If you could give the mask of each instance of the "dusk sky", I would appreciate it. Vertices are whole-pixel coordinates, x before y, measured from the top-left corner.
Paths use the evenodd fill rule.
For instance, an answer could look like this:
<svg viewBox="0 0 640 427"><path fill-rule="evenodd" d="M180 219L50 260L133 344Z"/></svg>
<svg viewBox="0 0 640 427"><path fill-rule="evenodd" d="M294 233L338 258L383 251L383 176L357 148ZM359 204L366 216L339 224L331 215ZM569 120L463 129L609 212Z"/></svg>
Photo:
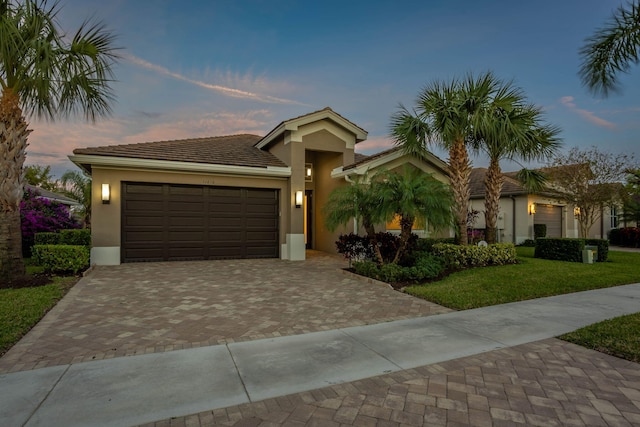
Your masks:
<svg viewBox="0 0 640 427"><path fill-rule="evenodd" d="M71 34L85 18L95 16L117 35L122 57L116 69L114 116L91 125L78 120L49 123L32 118L27 164L51 165L55 175L76 167L67 159L73 148L246 133L264 135L282 121L328 106L370 133L368 140L357 145L356 151L369 155L392 146L389 134L389 119L401 103L411 108L420 90L430 82L491 70L498 76L521 87L532 102L544 109L546 121L561 127L565 151L576 145L586 149L594 145L607 152L638 154L640 123L640 67L634 67L622 80L622 92L604 99L593 96L582 86L577 74L580 62L578 51L586 38L607 21L621 0L455 1L304 1L282 0L257 1L123 0L63 0L59 22ZM486 166L486 160L474 157L474 166ZM432 150L446 161L447 154L439 150Z"/></svg>

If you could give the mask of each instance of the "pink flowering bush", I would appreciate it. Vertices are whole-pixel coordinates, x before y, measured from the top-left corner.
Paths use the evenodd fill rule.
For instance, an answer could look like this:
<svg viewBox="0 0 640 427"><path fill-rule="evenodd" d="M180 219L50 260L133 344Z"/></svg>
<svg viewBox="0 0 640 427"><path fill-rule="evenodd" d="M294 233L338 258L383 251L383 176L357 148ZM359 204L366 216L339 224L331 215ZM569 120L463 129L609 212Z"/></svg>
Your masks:
<svg viewBox="0 0 640 427"><path fill-rule="evenodd" d="M37 193L27 190L20 205L21 219L23 254L25 256L31 256L31 248L34 243L34 237L35 233L44 232L56 232L60 230L80 228L80 224L74 218L70 216L68 208L64 205L47 199L39 198Z"/></svg>

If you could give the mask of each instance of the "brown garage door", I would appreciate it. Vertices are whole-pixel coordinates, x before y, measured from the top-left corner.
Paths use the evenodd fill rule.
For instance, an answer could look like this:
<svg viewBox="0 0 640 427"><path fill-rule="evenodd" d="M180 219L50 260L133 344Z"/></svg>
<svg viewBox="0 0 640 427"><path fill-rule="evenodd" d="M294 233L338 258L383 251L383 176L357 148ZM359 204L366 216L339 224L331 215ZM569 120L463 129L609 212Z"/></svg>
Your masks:
<svg viewBox="0 0 640 427"><path fill-rule="evenodd" d="M536 205L536 212L534 216L534 224L546 224L546 237L557 238L562 237L562 207L550 205Z"/></svg>
<svg viewBox="0 0 640 427"><path fill-rule="evenodd" d="M266 189L196 186L144 183L123 183L122 188L122 262L246 258L263 258L278 257L278 190Z"/></svg>

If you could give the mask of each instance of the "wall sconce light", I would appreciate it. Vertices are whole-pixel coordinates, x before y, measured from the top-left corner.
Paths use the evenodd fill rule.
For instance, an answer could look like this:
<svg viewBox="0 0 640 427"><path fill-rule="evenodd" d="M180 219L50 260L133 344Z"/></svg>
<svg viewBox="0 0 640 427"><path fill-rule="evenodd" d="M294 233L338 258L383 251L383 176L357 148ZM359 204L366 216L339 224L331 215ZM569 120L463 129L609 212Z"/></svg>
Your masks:
<svg viewBox="0 0 640 427"><path fill-rule="evenodd" d="M296 191L295 196L295 202L296 208L301 208L303 203L303 191Z"/></svg>
<svg viewBox="0 0 640 427"><path fill-rule="evenodd" d="M306 163L305 166L305 181L310 182L312 181L312 172L313 174L312 164L310 163Z"/></svg>
<svg viewBox="0 0 640 427"><path fill-rule="evenodd" d="M534 215L536 212L536 205L535 203L531 203L529 209L529 213L530 215Z"/></svg>
<svg viewBox="0 0 640 427"><path fill-rule="evenodd" d="M101 196L103 205L104 204L109 204L110 202L110 185L108 184L102 184L102 189Z"/></svg>
<svg viewBox="0 0 640 427"><path fill-rule="evenodd" d="M581 213L580 208L581 207L575 207L574 210L574 215L575 217L579 217Z"/></svg>

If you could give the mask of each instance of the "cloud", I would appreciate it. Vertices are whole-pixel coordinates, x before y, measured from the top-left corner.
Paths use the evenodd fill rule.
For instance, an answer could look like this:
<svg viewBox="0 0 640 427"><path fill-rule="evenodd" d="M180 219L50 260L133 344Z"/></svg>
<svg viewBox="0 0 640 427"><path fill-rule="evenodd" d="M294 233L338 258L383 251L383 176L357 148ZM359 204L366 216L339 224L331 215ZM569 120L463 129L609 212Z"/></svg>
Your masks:
<svg viewBox="0 0 640 427"><path fill-rule="evenodd" d="M130 54L123 54L123 58L138 66L154 71L159 74L177 79L200 87L206 89L214 91L229 97L246 99L268 103L279 104L306 105L297 101L238 89L221 85L212 84L190 78L178 73L172 71L166 68L147 61Z"/></svg>
<svg viewBox="0 0 640 427"><path fill-rule="evenodd" d="M570 96L565 96L560 99L560 103L569 109L575 112L581 116L589 122L597 126L603 127L612 130L616 130L617 126L613 123L601 118L596 116L593 112L586 110L578 108L574 102L574 97Z"/></svg>
<svg viewBox="0 0 640 427"><path fill-rule="evenodd" d="M381 136L379 137L373 137L361 142L356 145L356 152L364 154L372 154L392 148L394 145L392 141L387 137Z"/></svg>

